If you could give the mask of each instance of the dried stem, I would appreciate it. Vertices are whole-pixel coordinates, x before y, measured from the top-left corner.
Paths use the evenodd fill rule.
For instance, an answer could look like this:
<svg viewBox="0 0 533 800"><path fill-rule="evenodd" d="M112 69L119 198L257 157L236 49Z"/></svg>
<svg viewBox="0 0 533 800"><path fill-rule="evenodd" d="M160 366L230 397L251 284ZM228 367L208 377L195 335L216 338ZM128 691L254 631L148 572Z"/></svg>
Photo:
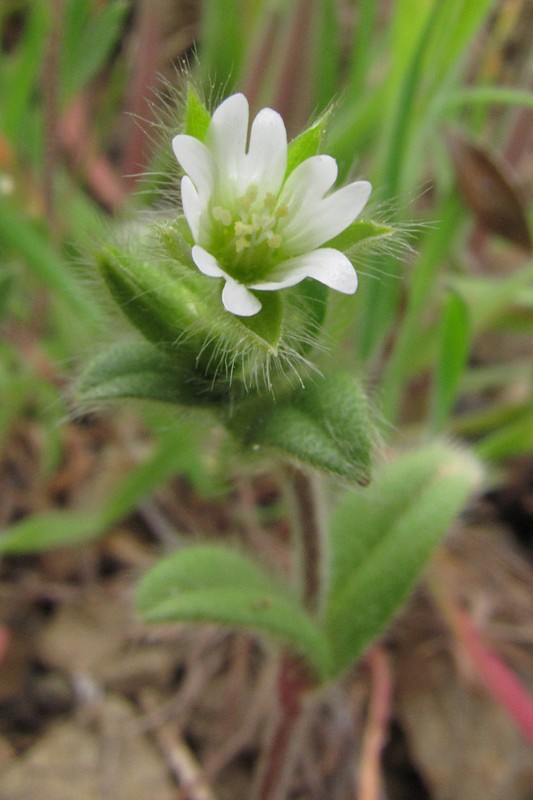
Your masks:
<svg viewBox="0 0 533 800"><path fill-rule="evenodd" d="M312 612L317 612L320 608L326 576L327 555L325 551L326 540L322 493L319 476L306 473L295 467L288 467L285 474L287 478L284 488L289 501L292 519L293 555L297 580L301 588L301 596L305 606Z"/></svg>
<svg viewBox="0 0 533 800"><path fill-rule="evenodd" d="M387 727L391 709L392 693L391 667L387 653L381 646L375 646L369 652L366 659L371 675L371 691L367 722L363 739L361 763L357 782L358 786L358 800L379 800L382 796L380 768L381 753L385 743Z"/></svg>

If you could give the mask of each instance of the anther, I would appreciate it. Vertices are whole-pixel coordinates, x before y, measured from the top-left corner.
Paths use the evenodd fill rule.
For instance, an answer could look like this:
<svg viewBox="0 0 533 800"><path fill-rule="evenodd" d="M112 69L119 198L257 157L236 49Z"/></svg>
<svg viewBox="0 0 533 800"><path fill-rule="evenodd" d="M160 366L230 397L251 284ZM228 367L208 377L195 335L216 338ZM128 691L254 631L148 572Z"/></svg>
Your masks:
<svg viewBox="0 0 533 800"><path fill-rule="evenodd" d="M229 226L232 221L232 216L229 210L219 206L217 206L212 209L212 215L215 220L222 223L225 226Z"/></svg>

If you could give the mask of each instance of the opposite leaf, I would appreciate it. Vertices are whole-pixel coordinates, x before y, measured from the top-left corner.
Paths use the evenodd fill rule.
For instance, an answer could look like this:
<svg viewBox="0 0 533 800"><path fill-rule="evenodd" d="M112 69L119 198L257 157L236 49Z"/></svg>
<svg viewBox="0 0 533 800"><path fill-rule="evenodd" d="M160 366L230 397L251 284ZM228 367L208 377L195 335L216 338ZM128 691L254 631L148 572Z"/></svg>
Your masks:
<svg viewBox="0 0 533 800"><path fill-rule="evenodd" d="M368 482L370 477L372 443L374 431L366 396L360 384L351 376L345 373L336 373L296 391L286 398L277 402L273 401L254 416L245 435L248 445L273 447L306 465L364 484ZM233 428L242 432L245 427L241 417Z"/></svg>
<svg viewBox="0 0 533 800"><path fill-rule="evenodd" d="M398 458L382 471L368 490L348 493L334 514L330 539L331 555L331 585L325 619L325 630L329 637L333 651L334 671L338 674L349 667L380 632L407 597L432 551L479 483L481 470L471 456L441 442Z"/></svg>
<svg viewBox="0 0 533 800"><path fill-rule="evenodd" d="M204 406L216 403L224 398L226 387L221 380L214 384L198 373L190 359L178 349L172 355L168 355L150 344L142 342L131 342L114 346L96 358L80 377L77 389L78 397L85 402L97 402L126 398L178 404Z"/></svg>
<svg viewBox="0 0 533 800"><path fill-rule="evenodd" d="M144 577L138 589L137 606L143 618L152 622L184 621L227 624L231 626L248 628L273 634L282 638L303 654L322 677L330 671L329 648L317 625L294 598L283 591L275 580L245 556L220 545L200 545L183 549L157 563Z"/></svg>

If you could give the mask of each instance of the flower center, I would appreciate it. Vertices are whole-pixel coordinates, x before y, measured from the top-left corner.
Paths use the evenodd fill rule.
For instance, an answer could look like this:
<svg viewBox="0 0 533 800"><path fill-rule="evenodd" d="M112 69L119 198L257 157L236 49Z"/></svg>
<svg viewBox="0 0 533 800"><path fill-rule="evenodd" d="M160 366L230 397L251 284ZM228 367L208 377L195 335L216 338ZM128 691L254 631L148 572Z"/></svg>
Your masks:
<svg viewBox="0 0 533 800"><path fill-rule="evenodd" d="M260 197L258 187L252 183L243 195L237 198L233 206L214 205L211 209L211 215L213 222L213 234L212 251L223 268L235 279L247 285L265 277L273 263L279 260L279 251L283 244L283 239L278 230L278 222L290 212L284 204L278 204L275 196L269 192Z"/></svg>

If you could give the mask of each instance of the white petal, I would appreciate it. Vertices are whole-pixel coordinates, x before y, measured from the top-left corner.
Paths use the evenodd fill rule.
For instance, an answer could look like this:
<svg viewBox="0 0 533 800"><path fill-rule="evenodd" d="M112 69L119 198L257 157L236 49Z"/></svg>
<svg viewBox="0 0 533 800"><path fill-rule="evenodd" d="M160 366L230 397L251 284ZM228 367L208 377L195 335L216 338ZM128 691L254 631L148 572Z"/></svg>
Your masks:
<svg viewBox="0 0 533 800"><path fill-rule="evenodd" d="M207 133L206 144L213 153L217 165L221 173L226 175L233 180L238 179L243 167L248 135L248 125L249 111L248 102L243 94L239 93L229 97L215 110Z"/></svg>
<svg viewBox="0 0 533 800"><path fill-rule="evenodd" d="M285 175L287 164L287 136L285 126L281 117L277 112L269 108L265 108L258 113L252 125L248 153L245 160L245 174L243 180L245 184L256 183L265 191L277 195L281 187Z"/></svg>
<svg viewBox="0 0 533 800"><path fill-rule="evenodd" d="M226 273L222 270L213 256L203 248L201 246L195 245L192 249L192 257L199 270L205 275L211 277L227 277Z"/></svg>
<svg viewBox="0 0 533 800"><path fill-rule="evenodd" d="M286 247L291 251L297 252L302 249L309 250L315 249L339 234L355 220L365 205L371 192L371 185L366 181L358 181L340 189L320 201L312 208L308 208L305 216L302 210L290 220L282 233Z"/></svg>
<svg viewBox="0 0 533 800"><path fill-rule="evenodd" d="M260 301L243 285L229 278L224 287L222 294L222 298L223 304L227 311L239 316L251 316L257 313L262 307Z"/></svg>
<svg viewBox="0 0 533 800"><path fill-rule="evenodd" d="M289 287L297 284L306 278L312 278L337 291L347 294L353 294L357 288L357 275L353 266L346 256L339 251L332 248L324 248L283 261L269 273L269 281L256 283L251 287L262 290L274 290Z"/></svg>
<svg viewBox="0 0 533 800"><path fill-rule="evenodd" d="M182 180L181 185L181 195L183 210L195 241L199 240L200 219L203 208L198 193L189 177L185 176Z"/></svg>
<svg viewBox="0 0 533 800"><path fill-rule="evenodd" d="M315 205L333 185L337 177L338 169L335 159L326 155L318 155L307 159L297 166L291 173L284 184L280 197L280 202L288 206L291 212L296 212L304 204L310 202Z"/></svg>
<svg viewBox="0 0 533 800"><path fill-rule="evenodd" d="M181 134L174 137L172 145L175 156L184 170L191 179L203 203L207 203L214 186L215 168L213 156L207 147L197 139L191 136Z"/></svg>

